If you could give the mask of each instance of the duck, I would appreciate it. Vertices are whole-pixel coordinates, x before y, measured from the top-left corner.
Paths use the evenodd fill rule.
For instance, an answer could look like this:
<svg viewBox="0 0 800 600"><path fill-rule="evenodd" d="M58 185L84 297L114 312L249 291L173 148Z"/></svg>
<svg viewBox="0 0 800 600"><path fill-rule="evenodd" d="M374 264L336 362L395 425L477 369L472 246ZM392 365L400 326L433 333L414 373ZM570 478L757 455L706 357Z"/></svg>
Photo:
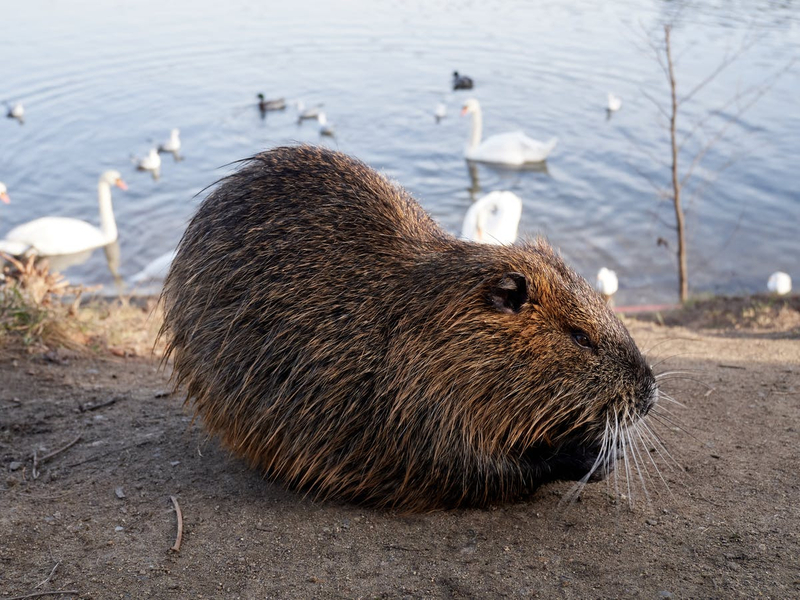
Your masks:
<svg viewBox="0 0 800 600"><path fill-rule="evenodd" d="M8 107L7 118L16 119L20 124L24 124L24 116L25 112L24 107L21 103L18 102L11 106L6 102L6 106Z"/></svg>
<svg viewBox="0 0 800 600"><path fill-rule="evenodd" d="M305 107L304 101L298 101L296 105L298 113L298 123L299 123L305 120L313 120L318 119L323 105L322 103L309 107Z"/></svg>
<svg viewBox="0 0 800 600"><path fill-rule="evenodd" d="M111 186L116 186L123 190L129 189L117 170L108 170L100 176L97 187L100 219L101 224L99 228L82 220L72 218L53 216L44 217L19 225L7 233L4 239L0 240L0 250L6 248L14 252L7 252L18 256L24 254L34 254L40 256L54 256L79 253L107 245L117 240L118 234L112 207Z"/></svg>
<svg viewBox="0 0 800 600"><path fill-rule="evenodd" d="M137 169L141 171L149 171L153 173L154 178L158 177L162 161L156 148L151 148L147 156L137 161Z"/></svg>
<svg viewBox="0 0 800 600"><path fill-rule="evenodd" d="M181 147L180 130L176 128L172 128L169 139L164 143L158 146L157 152L166 152L174 154L172 155L177 155Z"/></svg>
<svg viewBox="0 0 800 600"><path fill-rule="evenodd" d="M441 102L437 104L434 114L437 123L441 122L441 119L445 118L447 112L445 102Z"/></svg>
<svg viewBox="0 0 800 600"><path fill-rule="evenodd" d="M453 71L453 90L461 90L472 89L474 85L473 80L469 77L465 75L459 75L458 71Z"/></svg>
<svg viewBox="0 0 800 600"><path fill-rule="evenodd" d="M263 93L259 93L257 96L259 100L258 105L259 110L263 112L269 111L282 110L286 109L286 102L284 98L273 99L271 100L266 100Z"/></svg>
<svg viewBox="0 0 800 600"><path fill-rule="evenodd" d="M139 272L131 277L131 283L137 285L153 282L163 282L175 257L177 250L173 250L161 255L150 262Z"/></svg>
<svg viewBox="0 0 800 600"><path fill-rule="evenodd" d="M470 206L463 221L461 237L467 240L480 243L499 245L511 245L517 240L517 232L522 210L522 201L515 193L507 191L493 191L478 200Z"/></svg>
<svg viewBox="0 0 800 600"><path fill-rule="evenodd" d="M511 165L517 166L529 163L537 163L545 161L558 142L558 137L553 137L545 143L531 138L520 131L498 134L492 136L482 141L482 114L479 102L474 98L466 101L461 112L462 116L472 113L472 124L469 142L465 150L465 157L469 160L480 162Z"/></svg>
<svg viewBox="0 0 800 600"><path fill-rule="evenodd" d="M0 199L3 203L8 204L10 203L10 199L7 192L7 188L5 184L1 181L0 182Z"/></svg>
<svg viewBox="0 0 800 600"><path fill-rule="evenodd" d="M334 129L332 125L328 123L327 118L324 112L320 112L317 118L318 122L320 126L319 132L321 136L335 137L335 133Z"/></svg>
<svg viewBox="0 0 800 600"><path fill-rule="evenodd" d="M595 288L603 297L608 304L611 304L613 295L618 291L618 278L616 272L606 267L603 267L597 272Z"/></svg>
<svg viewBox="0 0 800 600"><path fill-rule="evenodd" d="M768 291L778 295L786 295L790 293L792 288L792 283L791 278L787 273L780 271L772 273L767 282Z"/></svg>
<svg viewBox="0 0 800 600"><path fill-rule="evenodd" d="M622 105L622 99L610 92L608 92L607 97L607 109L609 113L618 111Z"/></svg>

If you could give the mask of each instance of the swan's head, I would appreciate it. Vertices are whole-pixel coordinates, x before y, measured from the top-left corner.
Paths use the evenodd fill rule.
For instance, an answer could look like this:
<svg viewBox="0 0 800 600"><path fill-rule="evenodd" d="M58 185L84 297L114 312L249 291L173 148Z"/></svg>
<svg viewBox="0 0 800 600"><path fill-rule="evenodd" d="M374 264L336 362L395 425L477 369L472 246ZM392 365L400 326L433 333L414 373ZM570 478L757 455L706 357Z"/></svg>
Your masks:
<svg viewBox="0 0 800 600"><path fill-rule="evenodd" d="M327 120L326 116L324 112L320 112L317 117L318 123L322 126L328 125L327 124Z"/></svg>
<svg viewBox="0 0 800 600"><path fill-rule="evenodd" d="M3 203L8 204L11 202L7 193L7 189L4 183L0 181L0 199Z"/></svg>
<svg viewBox="0 0 800 600"><path fill-rule="evenodd" d="M100 182L112 186L112 185L118 187L123 190L127 190L128 186L127 185L122 178L120 173L115 170L108 170L102 174L100 178Z"/></svg>
<svg viewBox="0 0 800 600"><path fill-rule="evenodd" d="M780 295L785 295L791 292L792 286L791 278L787 273L778 271L772 274L769 278L767 286L770 292Z"/></svg>
<svg viewBox="0 0 800 600"><path fill-rule="evenodd" d="M461 115L463 116L468 114L479 113L480 111L480 104L476 99L472 98L467 100L464 104L462 108Z"/></svg>
<svg viewBox="0 0 800 600"><path fill-rule="evenodd" d="M596 288L603 296L610 297L618 290L618 280L616 272L603 266L598 272L596 282Z"/></svg>
<svg viewBox="0 0 800 600"><path fill-rule="evenodd" d="M180 131L178 128L173 128L171 131L171 136L173 139L177 139L179 137Z"/></svg>

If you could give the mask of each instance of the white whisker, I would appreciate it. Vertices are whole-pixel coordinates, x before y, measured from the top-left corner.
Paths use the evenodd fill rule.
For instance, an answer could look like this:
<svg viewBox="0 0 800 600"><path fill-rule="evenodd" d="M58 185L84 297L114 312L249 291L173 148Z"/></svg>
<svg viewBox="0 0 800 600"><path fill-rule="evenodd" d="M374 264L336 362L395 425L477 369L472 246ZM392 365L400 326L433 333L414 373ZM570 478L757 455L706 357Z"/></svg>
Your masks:
<svg viewBox="0 0 800 600"><path fill-rule="evenodd" d="M686 409L686 405L676 400L676 399L659 388L658 393L658 398L659 400L663 399L676 405Z"/></svg>
<svg viewBox="0 0 800 600"><path fill-rule="evenodd" d="M651 453L651 452L645 447L649 445L645 438L646 430L641 429L637 428L636 432L645 450L650 461L659 477L672 498L675 499L669 486Z"/></svg>
<svg viewBox="0 0 800 600"><path fill-rule="evenodd" d="M648 435L648 437L654 445L661 458L672 471L673 468L670 462L671 460L680 471L683 471L683 468L667 449L656 432L645 422L642 422L645 431ZM667 456L670 460L666 460Z"/></svg>
<svg viewBox="0 0 800 600"><path fill-rule="evenodd" d="M664 363L675 358L682 357L699 357L700 355L695 352L687 352L683 353L677 353L661 359L649 366L654 369Z"/></svg>
<svg viewBox="0 0 800 600"><path fill-rule="evenodd" d="M674 371L667 371L660 373L654 376L657 382L664 378L669 376L676 375L694 375L700 372L699 371L672 370Z"/></svg>
<svg viewBox="0 0 800 600"><path fill-rule="evenodd" d="M623 454L623 461L625 469L626 475L626 480L628 495L628 501L629 507L633 508L633 498L631 492L631 475L628 457L627 445L625 435L624 428L621 432L620 438L622 446Z"/></svg>
<svg viewBox="0 0 800 600"><path fill-rule="evenodd" d="M648 505L652 503L649 495L643 472L644 465L640 463L640 458L634 440L631 435L631 431L634 427L627 427L626 434L631 449L634 465L635 468L643 489ZM649 473L645 470L645 474L649 477Z"/></svg>

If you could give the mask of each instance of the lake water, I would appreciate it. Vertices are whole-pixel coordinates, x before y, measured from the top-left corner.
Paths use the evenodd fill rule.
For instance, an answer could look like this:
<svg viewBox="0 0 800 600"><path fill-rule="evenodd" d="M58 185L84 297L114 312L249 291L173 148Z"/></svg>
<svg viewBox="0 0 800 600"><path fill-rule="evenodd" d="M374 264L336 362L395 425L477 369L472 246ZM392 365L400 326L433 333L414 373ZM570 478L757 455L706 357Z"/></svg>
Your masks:
<svg viewBox="0 0 800 600"><path fill-rule="evenodd" d="M593 281L599 266L615 268L621 281L618 304L675 301L677 284L672 206L654 188L670 182L668 138L664 119L647 94L667 108L670 90L646 38L662 43L661 25L679 13L673 36L679 94L690 91L746 40L755 41L729 68L682 107L680 127L685 132L708 116L684 150L682 169L727 120L734 119L697 169L685 193L692 292L761 292L771 271L785 270L800 284L800 162L800 63L785 73L753 107L736 117L749 100L747 90L769 80L800 53L800 7L797 3L759 0L695 3L568 0L283 2L244 0L176 2L32 1L3 12L3 60L0 66L0 99L24 102L27 115L22 127L10 119L0 120L0 179L7 184L13 204L0 206L0 236L12 226L43 215L75 216L98 224L96 182L102 170L119 169L130 191L114 190L114 207L119 229L120 273L126 279L155 257L174 248L202 196L201 191L231 170L229 163L275 145L299 142L323 143L356 156L402 183L447 230L456 233L472 198L495 189L510 189L524 200L520 234L544 234L580 272ZM561 141L543 171L508 171L479 166L474 182L463 156L470 123L458 115L462 102L472 95L482 102L485 135L520 129L540 140L556 134ZM293 108L261 118L254 104L256 92L321 103L338 134L334 140L320 138L315 123L297 124ZM180 127L185 160L176 163L166 154L159 181L136 171L130 158L165 140L172 127ZM98 250L86 262L66 269L69 280L114 288L104 253ZM477 82L473 92L450 92L451 71L467 73ZM607 121L605 107L608 90L622 97L623 108ZM449 115L437 125L432 111L444 100Z"/></svg>

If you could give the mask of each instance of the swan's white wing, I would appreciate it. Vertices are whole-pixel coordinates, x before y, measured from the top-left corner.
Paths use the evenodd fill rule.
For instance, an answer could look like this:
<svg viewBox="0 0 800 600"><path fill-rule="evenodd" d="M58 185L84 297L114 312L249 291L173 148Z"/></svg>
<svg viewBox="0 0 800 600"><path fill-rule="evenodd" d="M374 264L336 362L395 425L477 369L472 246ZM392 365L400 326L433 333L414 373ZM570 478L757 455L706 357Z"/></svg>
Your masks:
<svg viewBox="0 0 800 600"><path fill-rule="evenodd" d="M77 219L62 217L44 217L21 225L13 229L5 236L5 240L24 244L31 247L33 251L42 256L47 256L76 253L105 245L114 240L108 240L98 228L86 222Z"/></svg>
<svg viewBox="0 0 800 600"><path fill-rule="evenodd" d="M520 136L525 135L520 132L511 132L491 136L482 141L477 147L468 151L467 158L478 161L502 164L519 165L524 163L524 159L521 150Z"/></svg>
<svg viewBox="0 0 800 600"><path fill-rule="evenodd" d="M24 255L30 247L28 244L20 242L3 239L0 242L0 251L8 255L16 257Z"/></svg>
<svg viewBox="0 0 800 600"><path fill-rule="evenodd" d="M524 162L532 163L533 162L540 162L544 161L556 146L558 142L558 138L554 137L546 142L542 142L531 138L521 132L516 132L519 137L519 142L521 146L521 152L525 158Z"/></svg>
<svg viewBox="0 0 800 600"><path fill-rule="evenodd" d="M529 137L521 131L515 131L491 136L485 140L476 148L467 152L467 158L478 161L515 165L540 162L544 161L558 142L557 138L553 138L547 142L540 142Z"/></svg>

